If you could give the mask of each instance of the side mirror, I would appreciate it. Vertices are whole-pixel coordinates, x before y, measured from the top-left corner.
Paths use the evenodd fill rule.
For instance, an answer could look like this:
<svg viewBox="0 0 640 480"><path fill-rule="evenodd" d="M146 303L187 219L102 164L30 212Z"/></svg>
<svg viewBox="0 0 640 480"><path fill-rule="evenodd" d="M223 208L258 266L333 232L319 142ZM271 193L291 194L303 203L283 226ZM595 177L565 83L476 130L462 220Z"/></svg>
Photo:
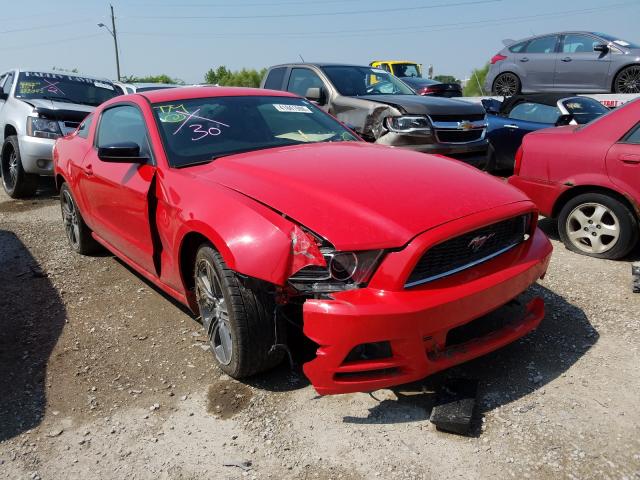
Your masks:
<svg viewBox="0 0 640 480"><path fill-rule="evenodd" d="M148 161L148 157L140 155L140 146L134 142L125 142L121 143L107 145L98 148L98 155L99 159L105 162L120 163L130 163L143 164Z"/></svg>
<svg viewBox="0 0 640 480"><path fill-rule="evenodd" d="M325 90L321 87L312 87L307 89L305 96L308 100L318 103L320 105L324 105L326 102L326 97Z"/></svg>
<svg viewBox="0 0 640 480"><path fill-rule="evenodd" d="M559 116L555 123L555 126L563 126L568 125L574 120L574 116L571 114L565 114Z"/></svg>
<svg viewBox="0 0 640 480"><path fill-rule="evenodd" d="M603 44L596 44L598 45L594 45L593 50L599 52L605 53L609 51L609 47L607 45Z"/></svg>

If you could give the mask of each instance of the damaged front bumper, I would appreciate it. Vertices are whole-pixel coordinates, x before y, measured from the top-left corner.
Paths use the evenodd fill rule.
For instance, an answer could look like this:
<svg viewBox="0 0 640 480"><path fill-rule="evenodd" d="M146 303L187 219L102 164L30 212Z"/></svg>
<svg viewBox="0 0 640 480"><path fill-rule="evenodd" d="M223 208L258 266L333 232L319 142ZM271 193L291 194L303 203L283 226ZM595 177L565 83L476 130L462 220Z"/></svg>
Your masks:
<svg viewBox="0 0 640 480"><path fill-rule="evenodd" d="M540 298L531 298L518 314L497 310L517 297L545 274L553 247L538 228L527 242L477 267L413 288L402 288L407 271L401 265L411 264L411 258L425 251L425 246L435 243L437 234L426 233L418 237L402 251L389 254L367 288L346 291L334 294L332 299L307 300L303 307L304 333L319 345L316 357L302 367L318 393L322 395L376 390L421 379L436 372L488 353L512 342L536 328L544 316L544 305ZM481 318L493 311L493 328L486 328ZM378 354L354 356L356 352L366 351L370 351ZM495 316L503 318L496 322Z"/></svg>

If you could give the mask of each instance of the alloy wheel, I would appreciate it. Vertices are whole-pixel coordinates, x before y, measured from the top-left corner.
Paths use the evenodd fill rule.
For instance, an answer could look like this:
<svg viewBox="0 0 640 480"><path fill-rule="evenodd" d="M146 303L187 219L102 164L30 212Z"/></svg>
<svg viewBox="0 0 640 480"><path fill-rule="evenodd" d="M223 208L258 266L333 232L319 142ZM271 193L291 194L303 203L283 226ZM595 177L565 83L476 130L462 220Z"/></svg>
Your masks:
<svg viewBox="0 0 640 480"><path fill-rule="evenodd" d="M615 91L621 93L640 93L640 66L633 66L625 69L620 73L616 79Z"/></svg>
<svg viewBox="0 0 640 480"><path fill-rule="evenodd" d="M518 80L516 76L510 73L506 73L498 76L496 80L494 85L494 89L497 94L501 96L512 96L517 94L518 88Z"/></svg>
<svg viewBox="0 0 640 480"><path fill-rule="evenodd" d="M8 160L7 165L7 169L3 173L3 179L7 190L12 190L15 186L17 182L19 170L18 159L17 155L14 149L10 151Z"/></svg>
<svg viewBox="0 0 640 480"><path fill-rule="evenodd" d="M63 221L66 235L70 243L74 249L78 249L80 241L80 221L79 221L77 209L69 191L65 190L62 195L62 202L61 204Z"/></svg>
<svg viewBox="0 0 640 480"><path fill-rule="evenodd" d="M620 235L620 223L617 217L612 210L601 204L597 203L583 203L572 210L566 220L566 231L569 239L574 246L585 253L594 254L602 254L612 249L615 245Z"/></svg>
<svg viewBox="0 0 640 480"><path fill-rule="evenodd" d="M203 324L217 360L224 365L230 365L233 354L233 342L228 308L223 293L221 280L212 264L207 259L201 259L196 266L196 296Z"/></svg>

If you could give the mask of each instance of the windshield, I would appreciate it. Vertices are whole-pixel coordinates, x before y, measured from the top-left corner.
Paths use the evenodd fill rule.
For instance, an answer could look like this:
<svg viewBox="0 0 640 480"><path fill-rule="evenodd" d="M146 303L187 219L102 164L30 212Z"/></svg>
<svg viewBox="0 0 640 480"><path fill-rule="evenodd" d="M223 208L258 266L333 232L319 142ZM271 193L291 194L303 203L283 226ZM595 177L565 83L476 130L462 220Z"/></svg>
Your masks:
<svg viewBox="0 0 640 480"><path fill-rule="evenodd" d="M631 49L639 49L640 45L636 44L632 42L626 41L617 37L602 33L596 33L594 34L608 41L620 46Z"/></svg>
<svg viewBox="0 0 640 480"><path fill-rule="evenodd" d="M321 68L341 95L348 96L379 95L416 95L411 89L399 79L384 70L370 67L346 66L329 66Z"/></svg>
<svg viewBox="0 0 640 480"><path fill-rule="evenodd" d="M112 83L83 77L61 74L33 72L26 71L19 74L18 81L15 94L16 98L27 99L48 99L56 101L97 106L119 94Z"/></svg>
<svg viewBox="0 0 640 480"><path fill-rule="evenodd" d="M154 104L153 109L171 167L180 167L207 162L226 155L282 146L321 142L358 141L359 140L337 121L304 99L284 97L244 96L240 97L219 97L192 99Z"/></svg>
<svg viewBox="0 0 640 480"><path fill-rule="evenodd" d="M562 103L569 113L572 114L576 122L580 125L588 123L598 117L607 113L609 109L596 100L588 97L575 97L564 100Z"/></svg>

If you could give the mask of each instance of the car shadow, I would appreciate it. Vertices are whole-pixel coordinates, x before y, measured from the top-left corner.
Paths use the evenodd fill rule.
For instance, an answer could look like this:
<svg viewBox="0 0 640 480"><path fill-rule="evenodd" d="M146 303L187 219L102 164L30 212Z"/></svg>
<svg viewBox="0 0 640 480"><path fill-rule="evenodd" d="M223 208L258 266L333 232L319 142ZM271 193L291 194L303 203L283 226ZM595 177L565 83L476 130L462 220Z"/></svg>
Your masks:
<svg viewBox="0 0 640 480"><path fill-rule="evenodd" d="M546 315L538 329L510 345L484 356L429 377L422 381L393 388L396 399L383 399L371 409L366 417L344 416L345 423L380 424L412 422L428 419L435 402L438 389L452 379L478 380L478 391L475 418L471 435L479 436L482 416L487 412L520 399L537 390L543 389L545 385L566 372L598 341L599 335L581 309L569 303L562 297L540 285L534 285L531 292L544 298ZM534 409L536 403L533 399L519 409Z"/></svg>
<svg viewBox="0 0 640 480"><path fill-rule="evenodd" d="M67 317L64 305L57 291L28 250L12 231L0 230L0 283L2 290L0 303L0 442L16 436L39 425L45 415L46 401L46 373L49 357L61 334Z"/></svg>

